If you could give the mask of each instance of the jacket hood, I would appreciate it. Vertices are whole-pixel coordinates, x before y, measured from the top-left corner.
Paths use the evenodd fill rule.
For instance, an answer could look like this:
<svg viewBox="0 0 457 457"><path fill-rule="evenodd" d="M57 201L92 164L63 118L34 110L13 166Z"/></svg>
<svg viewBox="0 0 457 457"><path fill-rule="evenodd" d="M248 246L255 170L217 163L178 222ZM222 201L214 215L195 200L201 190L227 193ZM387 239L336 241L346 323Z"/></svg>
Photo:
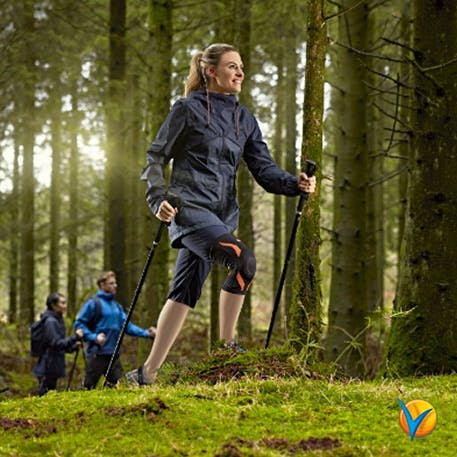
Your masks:
<svg viewBox="0 0 457 457"><path fill-rule="evenodd" d="M58 313L57 313L51 309L47 309L42 313L41 317L46 317L46 318L51 316L58 319L62 319L62 315Z"/></svg>
<svg viewBox="0 0 457 457"><path fill-rule="evenodd" d="M211 121L212 107L214 104L217 111L221 111L226 109L235 111L236 134L239 136L239 103L236 96L232 94L226 94L215 92L211 92L206 89L198 89L189 94L188 98L199 101L204 104L206 104L207 114L207 126L210 126Z"/></svg>
<svg viewBox="0 0 457 457"><path fill-rule="evenodd" d="M198 89L191 92L188 96L188 98L197 99L203 102L207 102L207 95L211 102L220 103L226 107L231 107L235 108L238 104L238 101L236 95L230 94L226 94L215 92L211 92L204 89Z"/></svg>
<svg viewBox="0 0 457 457"><path fill-rule="evenodd" d="M110 293L107 293L99 289L97 293L97 296L107 301L112 301L114 298L114 294Z"/></svg>

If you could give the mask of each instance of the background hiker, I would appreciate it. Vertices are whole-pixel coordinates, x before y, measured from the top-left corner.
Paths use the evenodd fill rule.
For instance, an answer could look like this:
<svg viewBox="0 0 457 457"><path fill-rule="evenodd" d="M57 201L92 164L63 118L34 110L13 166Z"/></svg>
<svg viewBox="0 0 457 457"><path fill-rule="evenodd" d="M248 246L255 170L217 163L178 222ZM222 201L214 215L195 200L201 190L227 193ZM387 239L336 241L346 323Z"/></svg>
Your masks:
<svg viewBox="0 0 457 457"><path fill-rule="evenodd" d="M108 271L101 274L97 281L99 289L95 297L90 298L84 305L76 319L74 325L74 329L82 329L86 346L86 367L83 386L89 389L95 388L101 376L105 374L116 345L116 342L127 315L121 305L114 299L117 288L116 278L114 272ZM139 327L129 321L126 331L128 335L136 337L151 338L155 336L156 329L152 327L145 329ZM112 385L116 384L123 374L123 369L118 356L109 374L108 383Z"/></svg>
<svg viewBox="0 0 457 457"><path fill-rule="evenodd" d="M256 181L268 192L296 197L300 191L311 193L315 191L315 178L308 178L304 172L297 177L279 168L272 158L264 141L256 119L248 109L238 103L236 96L241 90L244 75L242 58L234 47L224 44L214 44L192 58L189 76L186 84L184 97L175 103L147 152L147 164L142 177L147 183L147 201L153 213L162 221L171 222L169 229L172 246L179 249L174 276L167 300L158 318L157 335L149 355L143 366L126 374L129 382L143 384L152 382L181 329L189 310L196 305L204 282L214 262L229 267L230 272L221 290L219 305L220 339L225 341L226 347L239 351L244 350L235 339L235 329L245 296L256 271L256 260L251 249L233 235L238 224L239 212L235 186L237 168L243 158ZM179 208L169 205L163 167L173 159L173 163L168 194L178 196L182 204Z"/></svg>
<svg viewBox="0 0 457 457"><path fill-rule="evenodd" d="M66 338L66 328L63 315L67 308L67 304L65 296L57 292L53 292L47 297L46 304L47 310L42 314L41 319L44 320L42 337L43 352L33 370L33 374L38 378L38 395L43 396L47 391L56 389L57 379L65 377L65 353L74 351L81 346L82 330L77 330L75 335Z"/></svg>

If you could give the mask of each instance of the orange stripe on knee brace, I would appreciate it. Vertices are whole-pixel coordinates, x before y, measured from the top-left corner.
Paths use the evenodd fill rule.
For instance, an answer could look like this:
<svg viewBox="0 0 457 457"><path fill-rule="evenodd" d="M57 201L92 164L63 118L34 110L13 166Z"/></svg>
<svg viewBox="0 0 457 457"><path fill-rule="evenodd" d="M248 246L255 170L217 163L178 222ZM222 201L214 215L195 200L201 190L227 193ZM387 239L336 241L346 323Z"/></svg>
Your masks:
<svg viewBox="0 0 457 457"><path fill-rule="evenodd" d="M239 257L241 256L241 251L240 247L235 244L231 243L229 243L219 242L218 244L222 246L228 247L232 248L235 252L238 258Z"/></svg>
<svg viewBox="0 0 457 457"><path fill-rule="evenodd" d="M236 279L240 287L241 291L244 291L246 286L246 284L243 278L239 272L236 275Z"/></svg>

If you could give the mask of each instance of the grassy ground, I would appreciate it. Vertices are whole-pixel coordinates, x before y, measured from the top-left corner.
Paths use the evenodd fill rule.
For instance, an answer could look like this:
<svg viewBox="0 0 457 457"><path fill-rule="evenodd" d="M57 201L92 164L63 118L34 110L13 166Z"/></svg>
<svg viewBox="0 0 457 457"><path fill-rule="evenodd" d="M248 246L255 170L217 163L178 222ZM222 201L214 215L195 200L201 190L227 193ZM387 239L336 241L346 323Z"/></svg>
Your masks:
<svg viewBox="0 0 457 457"><path fill-rule="evenodd" d="M332 377L302 369L297 361L278 351L261 352L257 354L239 355L217 353L200 364L167 366L156 385L145 388L135 388L124 385L112 390L53 392L44 397L0 398L0 456L20 457L25 456L212 456L217 457L262 456L427 456L454 457L457 432L457 376L442 376L412 379L364 382L354 381L333 381ZM417 399L426 400L434 406L438 419L437 427L428 437L412 439L400 429L398 418L400 410L398 398L406 402Z"/></svg>

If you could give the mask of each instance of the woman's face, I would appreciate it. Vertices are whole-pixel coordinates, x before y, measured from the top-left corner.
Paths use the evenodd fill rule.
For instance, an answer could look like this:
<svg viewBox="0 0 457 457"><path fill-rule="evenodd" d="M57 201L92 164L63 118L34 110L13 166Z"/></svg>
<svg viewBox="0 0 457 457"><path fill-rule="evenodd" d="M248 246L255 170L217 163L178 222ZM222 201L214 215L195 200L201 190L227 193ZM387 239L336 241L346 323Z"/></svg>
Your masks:
<svg viewBox="0 0 457 457"><path fill-rule="evenodd" d="M60 295L58 303L52 305L55 312L59 314L64 314L67 308L67 302L65 297L61 296Z"/></svg>
<svg viewBox="0 0 457 457"><path fill-rule="evenodd" d="M217 92L227 94L236 94L240 93L242 83L244 78L243 65L240 55L234 51L230 51L223 54L217 66L207 68L207 74L210 79L209 90L213 92Z"/></svg>

